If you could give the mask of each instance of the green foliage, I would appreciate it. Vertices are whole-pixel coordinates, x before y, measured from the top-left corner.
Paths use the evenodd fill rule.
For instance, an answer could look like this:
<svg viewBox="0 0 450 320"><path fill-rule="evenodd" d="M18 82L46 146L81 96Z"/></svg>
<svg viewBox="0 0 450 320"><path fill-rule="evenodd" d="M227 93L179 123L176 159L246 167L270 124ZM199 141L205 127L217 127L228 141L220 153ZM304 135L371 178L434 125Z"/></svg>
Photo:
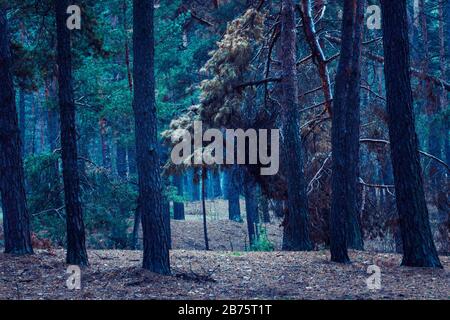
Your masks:
<svg viewBox="0 0 450 320"><path fill-rule="evenodd" d="M115 179L104 169L89 166L85 176L81 176L82 200L88 245L95 248L116 248L123 249L127 247L130 242L129 235L135 208L137 193L136 188L131 184ZM65 245L65 214L63 202L63 189L58 170L59 154L41 154L28 157L25 163L25 168L28 192L28 203L31 216L32 228L40 238L49 238L56 244L61 246Z"/></svg>
<svg viewBox="0 0 450 320"><path fill-rule="evenodd" d="M82 180L82 198L88 243L95 248L114 248L123 249L127 247L131 240L129 237L129 230L132 226L132 220L134 213L137 196L136 188L126 182L114 179L108 172L101 168L90 168L87 173L87 177Z"/></svg>
<svg viewBox="0 0 450 320"><path fill-rule="evenodd" d="M268 237L267 233L267 229L263 226L260 225L257 229L259 230L259 233L257 238L251 248L252 251L265 251L263 252L270 251L274 251L275 247Z"/></svg>
<svg viewBox="0 0 450 320"><path fill-rule="evenodd" d="M63 204L63 187L59 175L59 153L51 154L45 153L43 154L30 156L26 158L24 166L27 185L27 196L29 212L31 217L32 230L41 238L50 238L55 244L62 245L65 241L65 216Z"/></svg>

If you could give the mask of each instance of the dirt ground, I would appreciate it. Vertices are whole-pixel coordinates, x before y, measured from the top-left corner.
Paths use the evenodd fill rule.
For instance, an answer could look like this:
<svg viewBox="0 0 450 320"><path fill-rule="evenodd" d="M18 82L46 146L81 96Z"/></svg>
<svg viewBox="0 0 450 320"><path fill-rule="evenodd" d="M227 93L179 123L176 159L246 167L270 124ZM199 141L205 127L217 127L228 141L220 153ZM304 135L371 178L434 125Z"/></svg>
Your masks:
<svg viewBox="0 0 450 320"><path fill-rule="evenodd" d="M407 299L450 299L450 257L440 257L445 266L444 270L415 269L399 266L401 256L393 254L378 254L366 252L351 252L352 265L340 265L329 262L328 251L290 253L284 252L232 252L173 250L171 256L172 276L160 276L140 269L141 252L111 250L107 251L89 251L91 265L82 271L81 290L69 291L66 286L67 274L63 251L48 252L40 250L35 255L28 257L16 257L0 253L0 299L197 299ZM368 276L366 268L375 262L381 269L381 290L370 291L367 287L365 280Z"/></svg>
<svg viewBox="0 0 450 320"><path fill-rule="evenodd" d="M142 256L140 251L99 250L89 250L90 266L82 271L82 290L69 291L65 283L69 277L63 249L37 250L35 255L27 257L16 257L0 253L0 299L85 299L90 300L109 299L298 299L450 299L450 257L440 257L445 269L435 270L400 267L401 256L396 254L351 251L351 265L340 265L329 262L329 251L323 251L288 253L279 251L281 247L282 232L279 219L265 225L269 239L275 247L274 252L247 252L247 224L228 221L223 201L208 203L208 228L211 251L204 251L203 228L199 203L190 203L186 209L186 221L171 221L173 249L171 253L172 276L161 276L153 274L140 268ZM375 264L381 268L381 290L372 291L368 289L365 281L370 276L367 272L368 266ZM242 217L245 221L245 210Z"/></svg>

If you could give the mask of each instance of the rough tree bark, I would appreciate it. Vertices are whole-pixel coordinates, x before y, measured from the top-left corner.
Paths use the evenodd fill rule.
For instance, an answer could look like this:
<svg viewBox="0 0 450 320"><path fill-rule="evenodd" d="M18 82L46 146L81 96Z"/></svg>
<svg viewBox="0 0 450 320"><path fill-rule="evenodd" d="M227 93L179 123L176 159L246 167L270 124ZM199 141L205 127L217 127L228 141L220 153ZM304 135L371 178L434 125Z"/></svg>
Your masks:
<svg viewBox="0 0 450 320"><path fill-rule="evenodd" d="M438 189L437 200L437 205L439 213L439 231L441 243L441 252L444 254L449 254L450 250L449 227L450 229L450 201L448 197L449 189L448 178L442 177L445 182L444 187ZM440 77L444 79L447 73L446 58L446 42L448 42L448 38L446 38L445 25L444 4L440 0L438 9L439 21L439 43L440 51L439 49L440 65ZM443 122L441 129L444 134L444 153L449 149L449 120L447 115ZM447 92L441 88L440 91L440 108L443 110L448 107ZM449 154L444 154L447 163L449 163ZM447 12L447 16L450 23L450 12ZM447 7L450 8L450 2L447 2Z"/></svg>
<svg viewBox="0 0 450 320"><path fill-rule="evenodd" d="M281 25L281 44L284 55L282 59L282 94L283 132L285 147L283 148L285 152L284 158L286 161L286 170L288 189L288 201L289 213L285 218L285 225L283 241L283 250L293 251L312 250L312 244L310 238L310 231L308 211L308 204L306 190L306 184L303 169L303 161L301 137L299 128L297 75L296 68L296 38L294 1L290 0L282 0Z"/></svg>
<svg viewBox="0 0 450 320"><path fill-rule="evenodd" d="M337 73L333 107L332 128L332 154L333 158L332 173L332 191L330 225L330 239L331 261L345 263L349 262L347 247L358 249L363 249L363 243L359 221L358 196L359 160L360 108L361 50L362 38L363 10L365 0L344 0L344 6L342 28L342 41L340 59Z"/></svg>
<svg viewBox="0 0 450 320"><path fill-rule="evenodd" d="M402 265L417 267L442 267L433 241L425 198L422 174L419 159L418 143L414 125L413 104L410 76L410 63L406 0L381 0L383 28L383 41L385 56L385 75L387 98L388 124L396 194L397 209L399 214L404 254Z"/></svg>
<svg viewBox="0 0 450 320"><path fill-rule="evenodd" d="M18 122L14 88L11 70L12 63L11 58L10 43L6 11L4 4L0 4L0 118L0 188L2 204L5 247L5 253L16 254L20 255L33 253L31 242L29 216L26 204L26 197L24 185L24 175L22 155L22 144Z"/></svg>
<svg viewBox="0 0 450 320"><path fill-rule="evenodd" d="M169 247L168 238L169 228L168 219L164 218L162 210L162 195L157 135L157 121L155 99L154 54L154 0L133 0L133 7L133 42L134 64L133 68L134 84L134 93L133 106L135 118L135 133L139 192L138 209L142 220L144 253L143 258L143 268L161 274L170 274Z"/></svg>
<svg viewBox="0 0 450 320"><path fill-rule="evenodd" d="M66 25L66 12L68 5L68 0L59 0L55 2L55 8L57 28L57 56L58 72L59 94L60 118L62 157L65 202L67 230L67 254L66 261L68 264L84 266L88 264L88 258L85 245L85 233L80 196L80 182L78 169L77 136L75 124L75 107L73 95L72 78L72 70L71 49L70 32Z"/></svg>

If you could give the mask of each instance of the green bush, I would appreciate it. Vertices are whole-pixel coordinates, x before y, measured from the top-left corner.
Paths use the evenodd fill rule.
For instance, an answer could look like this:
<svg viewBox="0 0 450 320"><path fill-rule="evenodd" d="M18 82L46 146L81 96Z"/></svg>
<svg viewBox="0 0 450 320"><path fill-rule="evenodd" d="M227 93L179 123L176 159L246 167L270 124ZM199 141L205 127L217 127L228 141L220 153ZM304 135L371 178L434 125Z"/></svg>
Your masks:
<svg viewBox="0 0 450 320"><path fill-rule="evenodd" d="M269 239L267 233L267 229L263 226L259 226L258 229L259 231L258 236L255 242L251 247L252 252L253 251L266 251L264 252L270 251L274 251L275 247L271 241Z"/></svg>

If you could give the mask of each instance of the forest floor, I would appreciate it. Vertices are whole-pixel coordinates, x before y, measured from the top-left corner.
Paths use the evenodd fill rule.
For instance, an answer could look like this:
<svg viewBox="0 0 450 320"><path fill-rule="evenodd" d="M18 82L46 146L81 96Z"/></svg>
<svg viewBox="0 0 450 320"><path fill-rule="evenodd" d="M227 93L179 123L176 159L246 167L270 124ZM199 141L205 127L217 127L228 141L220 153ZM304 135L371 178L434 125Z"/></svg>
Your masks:
<svg viewBox="0 0 450 320"><path fill-rule="evenodd" d="M63 250L48 251L38 250L34 256L18 257L0 254L0 299L199 299L409 299L450 299L450 257L440 257L445 269L436 270L399 267L401 255L364 252L351 252L352 265L340 265L329 262L329 255L328 251L302 252L234 252L178 250L171 251L172 276L160 276L139 268L142 258L141 251L89 250L90 266L82 271L81 290L69 291L66 286L67 274ZM381 268L381 290L372 291L368 289L365 281L368 276L367 267L375 263Z"/></svg>
<svg viewBox="0 0 450 320"><path fill-rule="evenodd" d="M247 237L246 224L229 221L222 201L208 203L208 228L211 251L204 251L203 228L199 203L191 203L186 207L186 221L171 221L172 237L171 265L173 276L160 276L141 269L142 251L100 250L89 250L90 266L82 271L82 290L68 291L66 284L68 277L63 249L37 250L35 255L27 257L17 257L0 253L0 299L193 299L423 299L450 299L450 257L440 257L445 269L440 270L400 267L401 255L371 251L371 247L368 243L366 252L350 251L352 263L348 265L341 265L330 262L329 251L297 252L281 252L282 230L279 219L264 225L269 239L276 250L272 252L247 252ZM381 268L381 290L372 291L367 288L366 280L369 276L367 267L374 264Z"/></svg>

